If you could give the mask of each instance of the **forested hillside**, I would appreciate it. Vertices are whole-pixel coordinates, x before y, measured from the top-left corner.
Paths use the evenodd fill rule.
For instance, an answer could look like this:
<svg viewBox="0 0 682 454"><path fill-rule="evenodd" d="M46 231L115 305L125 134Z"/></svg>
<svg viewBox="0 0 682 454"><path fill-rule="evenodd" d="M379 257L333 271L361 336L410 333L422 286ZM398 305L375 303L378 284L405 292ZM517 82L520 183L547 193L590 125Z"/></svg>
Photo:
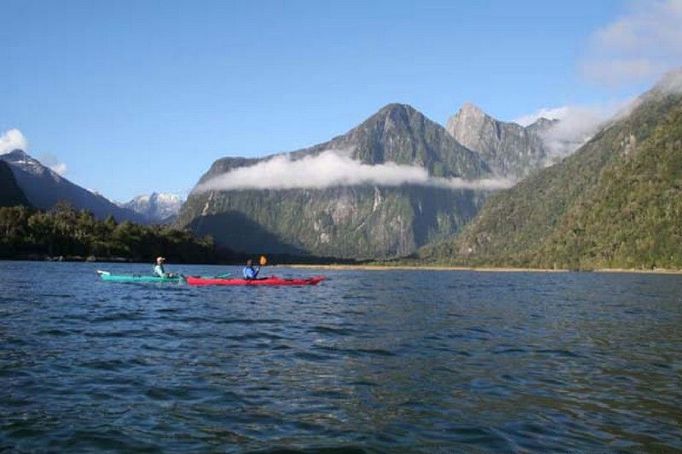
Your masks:
<svg viewBox="0 0 682 454"><path fill-rule="evenodd" d="M441 242L423 249L420 256L429 261L486 265L575 268L662 267L682 268L682 96L664 82L640 98L637 107L627 116L613 122L594 137L574 155L507 190L496 194L490 198L474 221L453 241Z"/></svg>

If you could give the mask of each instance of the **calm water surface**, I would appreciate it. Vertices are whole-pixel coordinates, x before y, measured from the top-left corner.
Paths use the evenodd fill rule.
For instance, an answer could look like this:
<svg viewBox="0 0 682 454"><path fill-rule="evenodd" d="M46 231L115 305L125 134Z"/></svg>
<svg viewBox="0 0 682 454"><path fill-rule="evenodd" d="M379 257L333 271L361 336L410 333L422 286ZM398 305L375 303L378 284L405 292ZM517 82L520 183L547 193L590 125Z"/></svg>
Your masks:
<svg viewBox="0 0 682 454"><path fill-rule="evenodd" d="M682 276L404 271L323 271L330 278L317 287L285 288L192 288L185 285L99 283L93 270L149 272L149 265L0 262L0 451L122 451L175 452L349 449L368 452L419 451L425 452L668 451L682 450ZM215 274L238 269L200 266L168 266L188 274ZM268 269L284 276L319 274L319 270Z"/></svg>

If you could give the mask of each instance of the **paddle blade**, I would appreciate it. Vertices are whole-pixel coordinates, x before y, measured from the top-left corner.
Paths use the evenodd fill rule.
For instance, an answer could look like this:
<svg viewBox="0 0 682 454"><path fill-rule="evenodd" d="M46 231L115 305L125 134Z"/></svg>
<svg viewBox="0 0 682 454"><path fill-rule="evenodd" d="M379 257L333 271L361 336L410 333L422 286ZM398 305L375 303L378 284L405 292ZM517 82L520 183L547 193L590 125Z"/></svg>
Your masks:
<svg viewBox="0 0 682 454"><path fill-rule="evenodd" d="M267 258L265 256L261 256L259 262L261 266L263 266L267 265Z"/></svg>

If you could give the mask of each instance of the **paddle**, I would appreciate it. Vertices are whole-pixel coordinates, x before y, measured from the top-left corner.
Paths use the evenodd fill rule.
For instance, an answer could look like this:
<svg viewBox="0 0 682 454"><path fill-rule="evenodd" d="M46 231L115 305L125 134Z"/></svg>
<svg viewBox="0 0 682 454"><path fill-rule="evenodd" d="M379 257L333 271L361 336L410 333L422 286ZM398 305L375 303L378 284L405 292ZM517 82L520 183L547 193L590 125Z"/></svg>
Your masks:
<svg viewBox="0 0 682 454"><path fill-rule="evenodd" d="M263 255L261 255L259 259L259 264L260 266L258 272L260 272L260 267L262 267L266 266L268 262L267 258ZM262 277L260 278L256 278L257 280L268 279L263 277Z"/></svg>
<svg viewBox="0 0 682 454"><path fill-rule="evenodd" d="M224 278L229 276L233 273L228 272L227 273L223 273L215 276L217 278Z"/></svg>

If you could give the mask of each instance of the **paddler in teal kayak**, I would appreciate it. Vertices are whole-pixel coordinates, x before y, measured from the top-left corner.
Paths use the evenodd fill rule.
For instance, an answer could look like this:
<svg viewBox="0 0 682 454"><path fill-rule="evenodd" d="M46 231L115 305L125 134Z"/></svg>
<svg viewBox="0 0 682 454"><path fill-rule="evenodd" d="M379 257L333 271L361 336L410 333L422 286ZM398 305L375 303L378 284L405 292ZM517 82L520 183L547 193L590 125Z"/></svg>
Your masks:
<svg viewBox="0 0 682 454"><path fill-rule="evenodd" d="M165 272L164 265L164 264L166 260L165 258L160 256L161 257L157 257L156 261L156 265L154 267L154 275L163 278L171 278L176 277L176 273L169 273Z"/></svg>

